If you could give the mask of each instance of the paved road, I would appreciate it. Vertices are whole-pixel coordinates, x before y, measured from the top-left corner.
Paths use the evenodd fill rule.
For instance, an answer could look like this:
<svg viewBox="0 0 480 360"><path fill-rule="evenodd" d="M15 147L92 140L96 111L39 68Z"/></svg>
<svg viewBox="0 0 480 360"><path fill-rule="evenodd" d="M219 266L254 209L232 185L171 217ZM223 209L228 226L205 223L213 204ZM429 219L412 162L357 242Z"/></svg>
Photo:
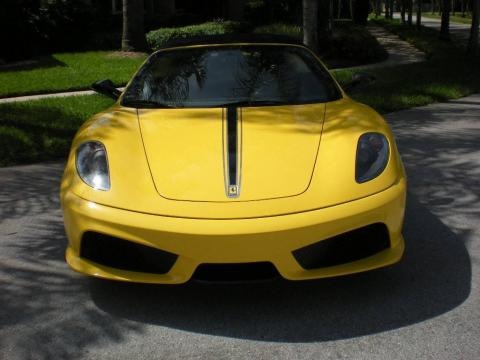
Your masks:
<svg viewBox="0 0 480 360"><path fill-rule="evenodd" d="M456 39L461 40L467 42L469 38L470 31L471 25L467 24L459 23L450 21L449 27L451 36ZM424 26L434 28L440 30L441 20L434 18L429 18L428 15L422 18L422 23Z"/></svg>
<svg viewBox="0 0 480 360"><path fill-rule="evenodd" d="M425 61L426 57L425 53L419 50L409 43L401 39L396 35L379 26L369 24L367 27L368 31L375 37L383 48L387 51L389 56L386 60L380 62L352 67L348 69L372 69L382 67L388 67Z"/></svg>
<svg viewBox="0 0 480 360"><path fill-rule="evenodd" d="M449 27L450 33L452 40L461 41L467 44L470 35L470 31L471 25L450 21ZM422 25L439 30L441 25L441 19L433 18L428 17L428 13L422 16ZM400 13L394 13L394 18L398 19L402 18L401 17ZM413 20L414 24L416 21L416 15L414 12Z"/></svg>
<svg viewBox="0 0 480 360"><path fill-rule="evenodd" d="M260 359L282 358L295 359L349 358L362 359L478 359L480 352L480 182L480 94L448 103L429 106L388 115L396 134L409 173L409 194L405 233L407 248L404 260L398 266L358 275L328 280L293 283L278 281L260 284L222 285L193 283L185 286L149 286L92 280L73 273L67 269L63 259L65 239L57 195L62 164L54 163L0 169L0 359L167 359L171 358Z"/></svg>

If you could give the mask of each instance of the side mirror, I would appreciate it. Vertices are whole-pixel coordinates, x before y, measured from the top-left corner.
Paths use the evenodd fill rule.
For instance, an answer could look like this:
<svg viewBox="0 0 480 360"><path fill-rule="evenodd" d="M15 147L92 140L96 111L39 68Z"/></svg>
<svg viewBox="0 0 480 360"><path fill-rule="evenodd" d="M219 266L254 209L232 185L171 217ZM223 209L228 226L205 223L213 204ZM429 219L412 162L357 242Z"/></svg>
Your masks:
<svg viewBox="0 0 480 360"><path fill-rule="evenodd" d="M361 73L356 73L352 76L352 80L343 86L344 91L350 91L360 85L364 85L365 86L374 83L376 79L375 76L371 75L367 73Z"/></svg>
<svg viewBox="0 0 480 360"><path fill-rule="evenodd" d="M122 92L115 88L115 87L112 81L108 79L104 79L106 80L101 80L96 82L91 85L91 88L95 91L99 93L107 96L115 100L117 100L121 94L121 93Z"/></svg>

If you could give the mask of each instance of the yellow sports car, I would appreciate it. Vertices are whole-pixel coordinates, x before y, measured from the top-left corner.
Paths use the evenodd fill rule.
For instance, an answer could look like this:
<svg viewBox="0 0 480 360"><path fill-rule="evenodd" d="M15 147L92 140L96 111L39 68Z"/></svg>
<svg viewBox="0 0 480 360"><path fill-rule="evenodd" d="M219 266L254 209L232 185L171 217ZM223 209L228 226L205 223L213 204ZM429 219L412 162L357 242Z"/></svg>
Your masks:
<svg viewBox="0 0 480 360"><path fill-rule="evenodd" d="M171 44L151 55L121 93L107 80L94 83L95 90L117 99L114 105L86 121L75 136L61 185L61 200L68 239L67 262L76 271L101 278L150 283L184 283L190 279L219 280L248 280L278 275L291 280L313 279L355 273L385 266L400 261L404 250L402 227L405 206L406 180L404 170L392 133L382 117L370 108L349 98L314 54L306 47L293 41L260 37L246 40L218 38Z"/></svg>

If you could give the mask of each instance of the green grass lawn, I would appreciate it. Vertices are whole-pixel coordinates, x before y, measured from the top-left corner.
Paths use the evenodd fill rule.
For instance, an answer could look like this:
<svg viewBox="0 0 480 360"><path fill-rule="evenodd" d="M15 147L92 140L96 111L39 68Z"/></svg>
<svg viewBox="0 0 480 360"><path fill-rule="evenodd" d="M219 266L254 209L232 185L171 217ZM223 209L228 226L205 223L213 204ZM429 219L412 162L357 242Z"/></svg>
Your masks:
<svg viewBox="0 0 480 360"><path fill-rule="evenodd" d="M412 44L427 54L427 61L423 62L393 67L368 70L368 72L376 76L377 80L374 84L352 93L352 97L361 102L368 104L380 112L385 113L441 101L462 97L473 93L480 92L480 58L473 58L465 53L465 48L460 44L440 40L438 30L423 27L421 31L416 31L414 27L401 25L399 20L370 20L386 28ZM346 83L352 76L353 71L339 71L335 73L340 82Z"/></svg>
<svg viewBox="0 0 480 360"><path fill-rule="evenodd" d="M82 123L93 114L105 109L113 103L111 99L98 95L81 96L58 98L51 98L33 101L0 104L0 166L4 166L22 163L28 163L61 158L66 158L74 134Z"/></svg>
<svg viewBox="0 0 480 360"><path fill-rule="evenodd" d="M0 67L0 98L21 95L56 92L70 90L88 89L92 82L101 79L109 78L117 85L123 85L129 80L135 71L146 58L146 54L123 54L119 52L97 51L93 52L71 53L54 54L50 56L34 59L35 62L16 67Z"/></svg>
<svg viewBox="0 0 480 360"><path fill-rule="evenodd" d="M377 79L375 83L362 89L352 92L351 96L355 99L372 107L381 113L386 113L461 97L480 91L480 70L475 67L475 61L462 62L464 67L454 68L455 64L460 65L461 61L435 60L422 63L412 64L388 68L369 70ZM339 71L337 75L341 82L346 82L351 76L353 72Z"/></svg>
<svg viewBox="0 0 480 360"><path fill-rule="evenodd" d="M468 24L470 25L472 20L471 18L472 17L467 14L466 13L466 17L462 17L460 13L460 15L454 15L450 14L450 21L453 22L459 23ZM426 12L421 15L428 18L441 19L441 15L435 14L433 14L429 12Z"/></svg>

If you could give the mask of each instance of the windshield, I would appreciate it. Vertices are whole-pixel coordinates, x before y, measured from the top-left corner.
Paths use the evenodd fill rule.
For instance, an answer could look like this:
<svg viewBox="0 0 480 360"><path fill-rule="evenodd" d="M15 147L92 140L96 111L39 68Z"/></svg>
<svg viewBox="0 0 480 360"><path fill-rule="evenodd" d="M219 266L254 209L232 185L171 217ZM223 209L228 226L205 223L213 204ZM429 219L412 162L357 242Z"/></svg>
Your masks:
<svg viewBox="0 0 480 360"><path fill-rule="evenodd" d="M300 47L280 45L232 45L174 49L155 53L138 72L126 90L122 100L122 105L140 108L173 107L221 107L236 104L242 106L251 106L316 103L331 101L340 98L340 92L330 75L308 50Z"/></svg>

